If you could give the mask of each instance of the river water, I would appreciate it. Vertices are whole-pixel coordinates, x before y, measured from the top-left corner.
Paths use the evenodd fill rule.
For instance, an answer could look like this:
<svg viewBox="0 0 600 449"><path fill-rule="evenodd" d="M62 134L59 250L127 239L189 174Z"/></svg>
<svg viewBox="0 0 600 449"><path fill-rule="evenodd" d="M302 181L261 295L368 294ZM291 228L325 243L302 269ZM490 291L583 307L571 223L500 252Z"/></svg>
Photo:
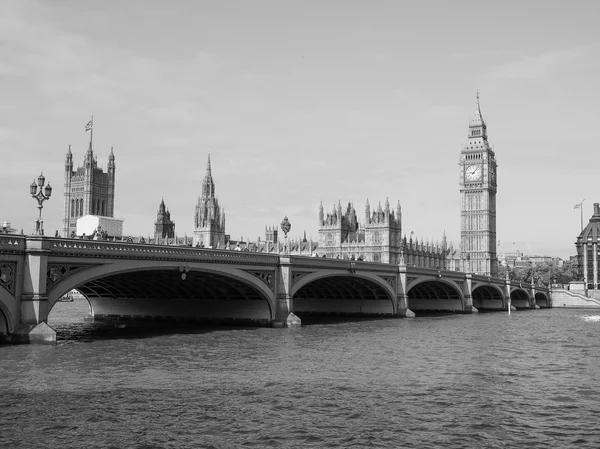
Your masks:
<svg viewBox="0 0 600 449"><path fill-rule="evenodd" d="M399 447L430 448L526 448L600 447L600 314L596 311L558 309L445 316L404 319L316 322L294 329L245 328L195 328L102 324L82 320L89 310L85 300L57 304L48 321L58 332L57 346L0 346L0 447L31 448L338 448Z"/></svg>

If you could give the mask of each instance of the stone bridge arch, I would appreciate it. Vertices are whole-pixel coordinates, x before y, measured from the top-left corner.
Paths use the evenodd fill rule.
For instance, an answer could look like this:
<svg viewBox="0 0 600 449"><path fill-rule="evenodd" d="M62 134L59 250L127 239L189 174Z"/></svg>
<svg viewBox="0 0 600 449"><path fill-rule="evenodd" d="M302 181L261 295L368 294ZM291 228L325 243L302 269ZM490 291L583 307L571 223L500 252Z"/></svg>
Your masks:
<svg viewBox="0 0 600 449"><path fill-rule="evenodd" d="M511 301L511 305L518 309L525 309L530 308L530 303L531 299L529 293L525 288L521 287L512 287L510 293Z"/></svg>
<svg viewBox="0 0 600 449"><path fill-rule="evenodd" d="M396 316L398 312L396 298L396 275L381 275L365 272L343 272L331 269L305 273L294 273L291 290L294 313L300 316L305 315L343 315L350 316L354 315L371 316L381 315L390 316Z"/></svg>
<svg viewBox="0 0 600 449"><path fill-rule="evenodd" d="M12 314L17 312L17 306L15 298L7 291L0 287L0 335L6 335L13 332L15 327L14 318ZM11 312L12 308L14 312Z"/></svg>
<svg viewBox="0 0 600 449"><path fill-rule="evenodd" d="M551 307L550 302L549 296L544 292L537 291L535 294L535 304L537 304L540 308L545 307L543 308Z"/></svg>
<svg viewBox="0 0 600 449"><path fill-rule="evenodd" d="M504 291L498 284L478 282L473 285L471 293L474 307L479 310L502 310L506 308L506 300Z"/></svg>
<svg viewBox="0 0 600 449"><path fill-rule="evenodd" d="M50 288L48 295L49 311L62 295L76 287L89 301L93 316L97 319L107 318L164 319L185 319L227 322L251 322L257 324L267 324L273 322L275 315L274 284L275 280L275 269L256 269L227 265L219 265L196 262L122 260L111 263L80 268L58 279Z"/></svg>
<svg viewBox="0 0 600 449"><path fill-rule="evenodd" d="M427 276L411 280L407 284L406 292L407 298L408 308L416 314L426 312L465 312L465 298L461 286L453 280L439 277Z"/></svg>

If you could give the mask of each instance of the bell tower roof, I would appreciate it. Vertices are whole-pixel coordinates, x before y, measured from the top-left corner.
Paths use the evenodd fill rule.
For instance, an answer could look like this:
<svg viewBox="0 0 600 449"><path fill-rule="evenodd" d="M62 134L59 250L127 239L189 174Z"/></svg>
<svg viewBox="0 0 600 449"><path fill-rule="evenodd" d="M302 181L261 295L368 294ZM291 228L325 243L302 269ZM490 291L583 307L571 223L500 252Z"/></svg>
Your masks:
<svg viewBox="0 0 600 449"><path fill-rule="evenodd" d="M479 95L479 91L476 92L476 105L475 112L472 117L469 124L469 129L468 140L465 149L469 151L476 151L487 150L492 151L488 143L487 127L482 115L480 106Z"/></svg>
<svg viewBox="0 0 600 449"><path fill-rule="evenodd" d="M475 112L470 122L470 127L486 127L482 115L480 107L479 95L479 91L477 91L476 96L476 107Z"/></svg>

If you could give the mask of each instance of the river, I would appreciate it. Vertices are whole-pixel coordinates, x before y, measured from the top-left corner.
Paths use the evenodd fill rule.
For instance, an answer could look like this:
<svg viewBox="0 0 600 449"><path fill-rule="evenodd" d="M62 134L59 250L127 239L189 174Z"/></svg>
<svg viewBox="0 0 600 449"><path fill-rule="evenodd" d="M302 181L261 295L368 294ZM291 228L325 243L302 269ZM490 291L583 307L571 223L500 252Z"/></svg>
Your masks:
<svg viewBox="0 0 600 449"><path fill-rule="evenodd" d="M294 329L165 326L84 322L88 309L86 300L57 304L48 321L58 332L57 346L0 346L0 447L31 448L339 448L510 448L600 447L600 313L590 310L554 309L434 317L316 322Z"/></svg>

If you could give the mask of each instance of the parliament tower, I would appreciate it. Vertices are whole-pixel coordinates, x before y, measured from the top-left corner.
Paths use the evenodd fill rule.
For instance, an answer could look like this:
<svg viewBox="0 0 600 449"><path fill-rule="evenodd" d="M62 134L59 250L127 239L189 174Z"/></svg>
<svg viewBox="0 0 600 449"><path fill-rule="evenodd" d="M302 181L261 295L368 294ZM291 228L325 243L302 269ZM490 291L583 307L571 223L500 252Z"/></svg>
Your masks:
<svg viewBox="0 0 600 449"><path fill-rule="evenodd" d="M167 209L163 199L160 204L157 214L157 218L155 222L155 230L154 237L157 241L159 239L170 238L175 238L175 222L172 221L169 210Z"/></svg>
<svg viewBox="0 0 600 449"><path fill-rule="evenodd" d="M194 222L194 230L193 245L198 246L212 248L223 248L225 244L225 214L219 206L218 200L215 195L215 187L212 177L210 156L209 154L205 176L202 186L202 194L199 198L195 209Z"/></svg>
<svg viewBox="0 0 600 449"><path fill-rule="evenodd" d="M92 150L92 144L91 140L82 165L74 171L73 158L70 145L66 155L64 181L64 213L62 233L63 237L70 237L76 230L77 219L86 215L94 215L114 218L115 167L115 159L112 147L108 160L107 173L98 167L97 159Z"/></svg>
<svg viewBox="0 0 600 449"><path fill-rule="evenodd" d="M498 264L496 250L496 215L497 165L494 152L488 143L487 128L481 113L479 101L479 93L477 93L477 103L475 113L470 121L469 128L468 142L462 149L460 157L461 232L461 257L463 266L462 271L491 276L497 276L498 270Z"/></svg>

